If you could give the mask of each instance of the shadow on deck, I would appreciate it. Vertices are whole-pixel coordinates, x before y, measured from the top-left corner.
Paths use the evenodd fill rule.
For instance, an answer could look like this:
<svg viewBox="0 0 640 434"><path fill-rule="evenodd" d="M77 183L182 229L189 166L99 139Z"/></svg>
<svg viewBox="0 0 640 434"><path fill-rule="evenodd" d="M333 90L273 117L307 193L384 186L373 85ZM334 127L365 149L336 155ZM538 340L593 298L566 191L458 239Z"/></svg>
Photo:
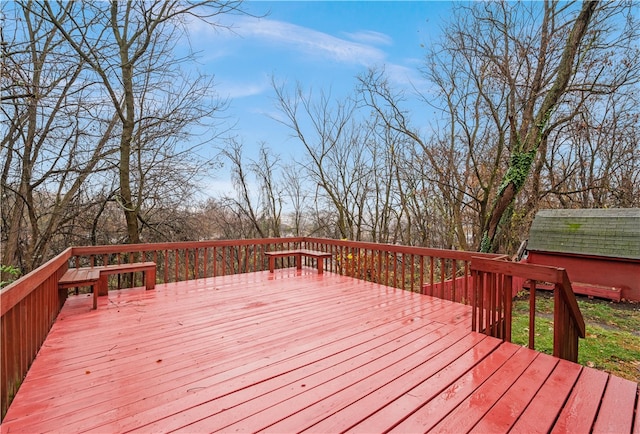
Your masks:
<svg viewBox="0 0 640 434"><path fill-rule="evenodd" d="M152 292L141 289L114 291L98 300L98 310L91 310L90 296L79 296L68 299L3 421L2 432L169 432L253 431L288 432L306 431L319 432L426 432L549 432L639 432L637 387L634 383L471 331L471 307L330 273L319 275L312 269L241 274L159 285Z"/></svg>

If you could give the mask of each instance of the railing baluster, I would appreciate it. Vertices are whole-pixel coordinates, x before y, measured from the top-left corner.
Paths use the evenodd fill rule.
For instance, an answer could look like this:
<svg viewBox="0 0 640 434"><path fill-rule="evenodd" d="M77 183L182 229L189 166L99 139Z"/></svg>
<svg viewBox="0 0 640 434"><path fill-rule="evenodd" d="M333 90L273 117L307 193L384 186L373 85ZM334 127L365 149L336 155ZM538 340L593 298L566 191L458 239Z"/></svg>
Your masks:
<svg viewBox="0 0 640 434"><path fill-rule="evenodd" d="M535 349L535 325L536 317L535 319L536 305L536 280L530 280L529 308L530 315L529 316L529 349Z"/></svg>
<svg viewBox="0 0 640 434"><path fill-rule="evenodd" d="M179 280L179 252L177 247L175 250L174 248L174 265L173 263L174 273L175 278L174 282L178 282Z"/></svg>
<svg viewBox="0 0 640 434"><path fill-rule="evenodd" d="M469 297L469 287L468 289L469 281L469 263L468 261L464 261L464 294L462 302L464 304L466 304L470 302Z"/></svg>
<svg viewBox="0 0 640 434"><path fill-rule="evenodd" d="M484 315L485 287L486 273L483 272L478 274L478 286L479 290L477 303L478 303L479 312L478 319L478 327L480 332L487 334L487 330L484 327Z"/></svg>
<svg viewBox="0 0 640 434"><path fill-rule="evenodd" d="M220 275L225 276L226 274L226 255L225 253L227 249L224 245L221 249L221 261L222 271L221 269L222 274Z"/></svg>
<svg viewBox="0 0 640 434"><path fill-rule="evenodd" d="M186 281L190 280L190 272L189 268L190 262L190 251L191 249L186 248L184 249L185 265L185 271L184 276L185 276L184 280Z"/></svg>
<svg viewBox="0 0 640 434"><path fill-rule="evenodd" d="M421 294L425 294L425 290L424 273L425 262L424 261L425 257L424 256L420 254L418 257L420 262L419 263L419 291Z"/></svg>

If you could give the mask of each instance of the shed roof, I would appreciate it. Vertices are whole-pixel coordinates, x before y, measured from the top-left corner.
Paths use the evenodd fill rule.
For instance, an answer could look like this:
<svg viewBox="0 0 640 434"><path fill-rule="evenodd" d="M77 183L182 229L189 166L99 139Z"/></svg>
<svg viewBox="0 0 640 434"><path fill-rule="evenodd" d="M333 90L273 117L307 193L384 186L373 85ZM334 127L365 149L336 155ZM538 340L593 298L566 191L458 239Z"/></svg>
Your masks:
<svg viewBox="0 0 640 434"><path fill-rule="evenodd" d="M556 252L620 258L640 259L640 208L629 208L627 209L592 209L540 210L535 216L529 235L528 250L535 251Z"/></svg>

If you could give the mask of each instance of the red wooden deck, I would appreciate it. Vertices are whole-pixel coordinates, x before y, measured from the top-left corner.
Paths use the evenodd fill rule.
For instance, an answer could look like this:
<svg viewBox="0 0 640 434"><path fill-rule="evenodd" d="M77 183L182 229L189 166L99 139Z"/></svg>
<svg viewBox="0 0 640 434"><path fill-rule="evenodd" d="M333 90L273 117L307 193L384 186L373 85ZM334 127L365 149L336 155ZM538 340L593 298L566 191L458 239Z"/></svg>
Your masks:
<svg viewBox="0 0 640 434"><path fill-rule="evenodd" d="M163 285L150 292L138 289L110 293L108 297L99 297L98 310L92 310L89 296L69 298L2 424L2 433L25 432L228 432L342 432L507 432L639 432L637 384L470 331L470 308L457 304L328 273L319 276L314 269L286 269Z"/></svg>

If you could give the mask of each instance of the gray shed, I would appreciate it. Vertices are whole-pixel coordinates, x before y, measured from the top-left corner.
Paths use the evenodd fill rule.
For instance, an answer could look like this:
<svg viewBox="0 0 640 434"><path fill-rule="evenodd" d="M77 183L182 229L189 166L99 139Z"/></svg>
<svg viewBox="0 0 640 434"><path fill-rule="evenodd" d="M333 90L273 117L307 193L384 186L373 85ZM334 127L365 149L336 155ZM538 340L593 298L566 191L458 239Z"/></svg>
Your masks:
<svg viewBox="0 0 640 434"><path fill-rule="evenodd" d="M556 209L540 210L536 215L530 230L527 250L532 251L566 253L582 255L632 259L640 259L640 208L630 208L626 209Z"/></svg>

